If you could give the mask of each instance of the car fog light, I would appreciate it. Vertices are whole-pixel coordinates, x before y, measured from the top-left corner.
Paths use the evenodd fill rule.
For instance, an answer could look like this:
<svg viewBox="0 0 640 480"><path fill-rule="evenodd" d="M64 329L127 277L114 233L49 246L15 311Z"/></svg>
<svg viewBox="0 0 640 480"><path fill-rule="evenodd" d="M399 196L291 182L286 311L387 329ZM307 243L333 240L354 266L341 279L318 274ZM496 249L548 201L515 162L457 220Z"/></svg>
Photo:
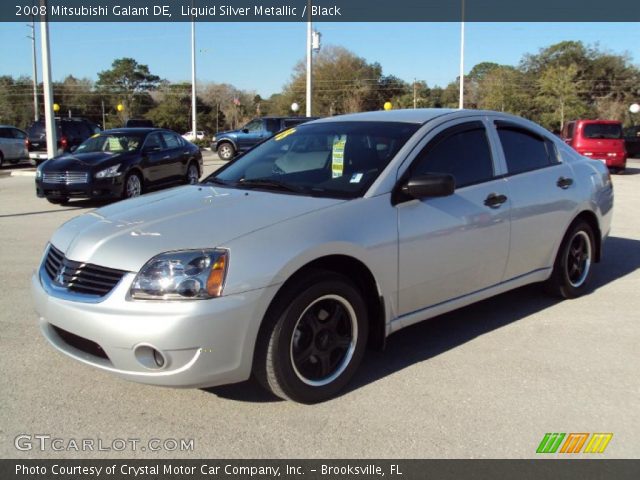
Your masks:
<svg viewBox="0 0 640 480"><path fill-rule="evenodd" d="M157 350L154 349L153 352L154 361L159 368L161 368L164 366L165 360L161 353Z"/></svg>

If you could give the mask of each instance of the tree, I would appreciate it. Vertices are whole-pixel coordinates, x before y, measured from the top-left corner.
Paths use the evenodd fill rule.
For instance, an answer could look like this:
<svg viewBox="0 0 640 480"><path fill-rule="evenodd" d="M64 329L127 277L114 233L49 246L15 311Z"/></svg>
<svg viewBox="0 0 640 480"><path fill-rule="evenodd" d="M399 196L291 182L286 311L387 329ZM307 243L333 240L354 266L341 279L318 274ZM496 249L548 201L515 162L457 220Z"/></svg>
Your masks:
<svg viewBox="0 0 640 480"><path fill-rule="evenodd" d="M577 80L578 68L574 63L567 66L548 66L542 73L538 81L539 90L537 100L543 109L543 123L546 127L556 130L560 130L564 124L567 118L577 118L583 115L588 109L579 96L580 84Z"/></svg>
<svg viewBox="0 0 640 480"><path fill-rule="evenodd" d="M477 95L479 108L493 110L527 116L531 105L530 101L531 92L528 92L528 86L525 80L524 74L516 68L509 66L499 66L484 74L482 78L478 83L478 90Z"/></svg>
<svg viewBox="0 0 640 480"><path fill-rule="evenodd" d="M5 124L14 125L20 128L25 128L34 119L32 80L27 77L19 77L16 79L10 76L0 76L0 124ZM39 104L42 105L41 99Z"/></svg>
<svg viewBox="0 0 640 480"><path fill-rule="evenodd" d="M178 84L168 84L164 86L157 92L158 100L157 105L147 112L146 117L153 121L154 125L159 127L166 128L182 133L191 130L191 83L180 83ZM212 124L216 121L211 115L211 107L203 103L199 97L196 97L197 122L198 130L213 131Z"/></svg>
<svg viewBox="0 0 640 480"><path fill-rule="evenodd" d="M156 89L161 83L161 77L151 74L147 65L138 64L133 58L121 58L113 61L112 68L98 73L97 89L108 98L108 102L113 107L120 103L124 106L123 117L128 118L143 115L153 104L148 93Z"/></svg>
<svg viewBox="0 0 640 480"><path fill-rule="evenodd" d="M313 89L313 115L332 115L342 113L381 109L385 101L406 90L406 84L395 77L383 75L381 65L377 63L368 63L365 59L342 47L336 46L326 46L315 58L313 69L314 84ZM301 60L294 68L292 79L283 89L282 96L278 99L280 109L288 108L295 101L304 112L305 106L306 78L306 64Z"/></svg>

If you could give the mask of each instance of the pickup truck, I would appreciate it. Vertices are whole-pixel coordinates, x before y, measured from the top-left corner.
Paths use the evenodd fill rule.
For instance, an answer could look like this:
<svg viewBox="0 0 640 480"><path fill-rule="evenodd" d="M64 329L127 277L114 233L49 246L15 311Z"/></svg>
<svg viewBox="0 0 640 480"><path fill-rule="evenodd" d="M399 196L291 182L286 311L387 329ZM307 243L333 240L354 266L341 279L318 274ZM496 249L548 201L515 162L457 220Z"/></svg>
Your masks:
<svg viewBox="0 0 640 480"><path fill-rule="evenodd" d="M255 118L238 130L226 131L218 133L212 138L211 146L213 151L217 152L221 160L230 160L239 153L242 153L248 150L258 143L270 137L280 131L308 121L314 120L319 117L304 117L300 116L290 117L281 117L272 116L268 117Z"/></svg>

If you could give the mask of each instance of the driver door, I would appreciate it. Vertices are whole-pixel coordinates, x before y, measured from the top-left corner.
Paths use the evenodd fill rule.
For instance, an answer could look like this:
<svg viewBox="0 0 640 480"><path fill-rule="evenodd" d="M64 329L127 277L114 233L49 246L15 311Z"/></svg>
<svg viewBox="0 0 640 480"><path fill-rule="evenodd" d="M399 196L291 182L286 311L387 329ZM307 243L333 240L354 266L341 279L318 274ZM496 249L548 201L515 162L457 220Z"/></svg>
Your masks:
<svg viewBox="0 0 640 480"><path fill-rule="evenodd" d="M508 257L510 217L506 180L496 177L496 167L484 123L480 121L466 122L445 128L424 146L409 168L409 176L430 173L444 173L453 175L457 186L452 196L405 201L397 205L399 240L399 286L398 307L400 316L411 313L467 295L499 283L502 279Z"/></svg>

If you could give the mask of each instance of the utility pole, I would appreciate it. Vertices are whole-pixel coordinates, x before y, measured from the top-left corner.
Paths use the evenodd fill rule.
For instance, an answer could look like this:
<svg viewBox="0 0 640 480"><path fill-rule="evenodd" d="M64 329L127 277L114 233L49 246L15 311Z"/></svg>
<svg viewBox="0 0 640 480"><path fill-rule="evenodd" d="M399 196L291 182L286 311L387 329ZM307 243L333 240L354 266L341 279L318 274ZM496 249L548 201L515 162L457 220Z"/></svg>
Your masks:
<svg viewBox="0 0 640 480"><path fill-rule="evenodd" d="M106 130L106 123L105 110L104 99L101 100L102 110L102 129L105 130Z"/></svg>
<svg viewBox="0 0 640 480"><path fill-rule="evenodd" d="M57 136L53 106L53 94L51 82L51 71L50 56L49 35L47 15L40 15L42 60L43 74L44 106L46 131L47 151L48 158L54 158L57 154ZM40 0L40 6L46 7L46 0Z"/></svg>
<svg viewBox="0 0 640 480"><path fill-rule="evenodd" d="M308 0L307 11L308 20L307 23L306 67L306 116L311 118L312 112L312 38L313 34L312 27L312 21L311 8L312 10L311 0Z"/></svg>
<svg viewBox="0 0 640 480"><path fill-rule="evenodd" d="M462 13L461 20L461 33L460 56L460 70L459 79L460 83L459 104L459 109L464 109L464 52L465 30L465 24L464 20L465 16L465 0L460 0L462 1L461 12Z"/></svg>
<svg viewBox="0 0 640 480"><path fill-rule="evenodd" d="M37 93L37 70L36 49L35 26L34 16L32 14L32 21L30 25L26 25L31 29L31 35L26 36L32 40L32 52L33 74L33 89L34 111L34 120L37 122L39 119L39 113Z"/></svg>
<svg viewBox="0 0 640 480"><path fill-rule="evenodd" d="M196 98L196 63L195 30L195 22L192 16L191 27L191 37L192 59L192 126L192 140L195 142L197 139L197 127L196 123L197 121Z"/></svg>

